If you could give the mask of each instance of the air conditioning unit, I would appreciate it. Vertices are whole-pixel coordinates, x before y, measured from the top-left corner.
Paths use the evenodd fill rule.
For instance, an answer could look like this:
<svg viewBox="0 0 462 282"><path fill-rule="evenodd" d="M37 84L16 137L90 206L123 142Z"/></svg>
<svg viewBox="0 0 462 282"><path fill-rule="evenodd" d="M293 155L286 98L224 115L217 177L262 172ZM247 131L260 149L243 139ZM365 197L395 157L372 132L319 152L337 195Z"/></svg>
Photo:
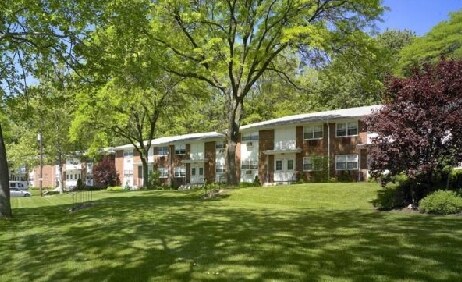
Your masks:
<svg viewBox="0 0 462 282"><path fill-rule="evenodd" d="M219 149L218 152L218 154L224 154L225 150L223 149Z"/></svg>
<svg viewBox="0 0 462 282"><path fill-rule="evenodd" d="M253 142L247 142L246 145L248 147L253 147Z"/></svg>
<svg viewBox="0 0 462 282"><path fill-rule="evenodd" d="M246 175L250 175L254 172L252 170L246 170Z"/></svg>

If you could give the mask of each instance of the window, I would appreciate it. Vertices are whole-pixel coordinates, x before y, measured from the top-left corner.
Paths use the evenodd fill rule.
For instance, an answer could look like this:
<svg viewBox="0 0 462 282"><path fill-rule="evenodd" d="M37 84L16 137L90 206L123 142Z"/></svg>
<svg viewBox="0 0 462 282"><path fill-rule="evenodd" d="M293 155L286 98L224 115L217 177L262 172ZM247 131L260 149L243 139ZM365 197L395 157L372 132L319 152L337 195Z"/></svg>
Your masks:
<svg viewBox="0 0 462 282"><path fill-rule="evenodd" d="M124 170L124 176L127 177L133 176L133 170Z"/></svg>
<svg viewBox="0 0 462 282"><path fill-rule="evenodd" d="M259 140L259 136L258 132L251 132L253 133L249 133L243 134L243 135L241 139L243 141L250 141Z"/></svg>
<svg viewBox="0 0 462 282"><path fill-rule="evenodd" d="M287 169L289 170L293 170L294 168L294 160L287 160Z"/></svg>
<svg viewBox="0 0 462 282"><path fill-rule="evenodd" d="M191 175L194 176L196 175L196 168L192 168L191 171Z"/></svg>
<svg viewBox="0 0 462 282"><path fill-rule="evenodd" d="M177 177L185 177L186 175L186 168L185 166L181 166L179 167L175 167L174 172L174 176Z"/></svg>
<svg viewBox="0 0 462 282"><path fill-rule="evenodd" d="M216 166L216 170L215 168L216 173L224 173L225 171L225 165L223 164L218 164L217 162Z"/></svg>
<svg viewBox="0 0 462 282"><path fill-rule="evenodd" d="M358 168L358 155L336 155L335 158L335 166L336 170L357 170Z"/></svg>
<svg viewBox="0 0 462 282"><path fill-rule="evenodd" d="M124 151L124 157L133 157L133 151Z"/></svg>
<svg viewBox="0 0 462 282"><path fill-rule="evenodd" d="M314 166L313 161L311 157L304 157L303 160L303 170L306 171L310 171L314 170Z"/></svg>
<svg viewBox="0 0 462 282"><path fill-rule="evenodd" d="M164 167L159 167L158 170L159 174L159 178L167 178L168 176L168 169Z"/></svg>
<svg viewBox="0 0 462 282"><path fill-rule="evenodd" d="M313 125L305 126L304 129L304 138L305 140L322 139L323 137L323 125L321 124L317 125Z"/></svg>
<svg viewBox="0 0 462 282"><path fill-rule="evenodd" d="M276 171L281 171L282 169L282 160L278 160L275 162L276 166Z"/></svg>
<svg viewBox="0 0 462 282"><path fill-rule="evenodd" d="M184 144L178 144L180 145L175 145L175 154L178 155L185 155L186 153L186 145Z"/></svg>
<svg viewBox="0 0 462 282"><path fill-rule="evenodd" d="M258 169L258 161L249 159L242 161L241 167L243 170L250 169Z"/></svg>
<svg viewBox="0 0 462 282"><path fill-rule="evenodd" d="M339 137L356 136L358 133L358 123L356 122L346 122L344 123L337 123L336 126L336 136Z"/></svg>
<svg viewBox="0 0 462 282"><path fill-rule="evenodd" d="M169 154L169 150L167 146L163 146L165 147L157 147L157 155L165 156Z"/></svg>
<svg viewBox="0 0 462 282"><path fill-rule="evenodd" d="M202 176L204 175L204 168L200 167L202 168L199 168L199 175Z"/></svg>

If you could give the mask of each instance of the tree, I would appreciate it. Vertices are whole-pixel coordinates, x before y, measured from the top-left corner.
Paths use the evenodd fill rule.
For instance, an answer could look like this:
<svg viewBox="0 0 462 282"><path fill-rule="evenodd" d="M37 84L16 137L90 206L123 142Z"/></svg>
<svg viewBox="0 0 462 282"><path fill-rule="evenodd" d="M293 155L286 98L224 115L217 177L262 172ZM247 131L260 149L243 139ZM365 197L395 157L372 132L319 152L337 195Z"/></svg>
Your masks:
<svg viewBox="0 0 462 282"><path fill-rule="evenodd" d="M102 160L94 165L93 170L93 175L96 187L102 188L113 187L119 184L119 176L116 170L114 161L110 157L104 156Z"/></svg>
<svg viewBox="0 0 462 282"><path fill-rule="evenodd" d="M384 89L384 82L388 76L393 74L397 66L399 58L399 51L404 47L411 43L415 36L413 32L409 31L388 30L375 37L371 37L366 34L357 34L358 41L363 41L362 48L355 46L348 47L340 54L334 58L331 63L319 71L319 78L314 97L318 104L323 106L327 109L354 107L381 103Z"/></svg>
<svg viewBox="0 0 462 282"><path fill-rule="evenodd" d="M0 2L0 13L1 17L0 26L0 103L4 103L7 96L18 95L27 95L27 84L38 74L55 65L60 61L65 63L69 67L78 64L80 58L75 58L74 48L84 36L86 31L91 30L91 23L100 15L101 5L104 5L105 1L76 1L46 0L42 1L28 0L5 0ZM8 171L5 146L3 136L2 124L0 124L0 217L11 217L12 213L9 200Z"/></svg>
<svg viewBox="0 0 462 282"><path fill-rule="evenodd" d="M462 61L448 61L444 60L435 65L426 64L422 69L414 71L410 78L392 78L387 87L387 95L388 99L383 108L366 119L368 131L378 133L378 137L373 140L374 147L370 152L371 161L370 163L373 176L380 177L385 171L389 171L390 175L394 176L400 173L404 173L412 180L411 193L412 201L416 202L429 191L423 189L432 189L431 185L436 176L441 176L446 166L453 166L462 160L462 110ZM420 190L416 190L418 182L424 183Z"/></svg>
<svg viewBox="0 0 462 282"><path fill-rule="evenodd" d="M442 56L451 59L462 59L462 37L460 33L462 29L462 10L451 14L449 21L444 21L438 24L434 27L424 36L417 38L400 52L400 57L398 69L400 74L408 74L414 66L429 62L433 63L439 60Z"/></svg>
<svg viewBox="0 0 462 282"><path fill-rule="evenodd" d="M235 185L238 181L236 170L236 149L241 121L244 99L264 73L268 71L281 72L275 62L284 62L284 51L290 48L298 47L302 50L310 52L314 50L330 53L339 48L348 40L350 35L381 14L382 8L379 1L364 1L322 0L294 1L290 0L276 1L272 0L254 1L229 0L213 1L209 0L199 1L157 1L153 18L157 18L156 35L157 42L166 49L165 56L170 59L169 64L164 66L166 70L181 77L186 77L204 81L225 96L227 115L227 140L226 159L228 184Z"/></svg>
<svg viewBox="0 0 462 282"><path fill-rule="evenodd" d="M153 39L151 24L153 19L149 17L151 8L150 1L115 1L107 7L106 13L113 15L96 27L80 50L86 59L85 70L86 76L90 78L87 89L81 91L77 97L79 105L71 130L73 139L78 139L81 131L95 128L94 146L101 147L101 141L108 142L106 136L115 136L121 137L132 144L139 154L142 164L144 180L148 178L148 152L151 147L152 140L156 137L158 120L168 116L174 116L186 103L186 97L197 97L203 92L196 82L167 73L159 68L159 64L163 59L163 55L156 50L156 45ZM142 186L147 187L149 181L144 181ZM100 133L106 131L106 135Z"/></svg>

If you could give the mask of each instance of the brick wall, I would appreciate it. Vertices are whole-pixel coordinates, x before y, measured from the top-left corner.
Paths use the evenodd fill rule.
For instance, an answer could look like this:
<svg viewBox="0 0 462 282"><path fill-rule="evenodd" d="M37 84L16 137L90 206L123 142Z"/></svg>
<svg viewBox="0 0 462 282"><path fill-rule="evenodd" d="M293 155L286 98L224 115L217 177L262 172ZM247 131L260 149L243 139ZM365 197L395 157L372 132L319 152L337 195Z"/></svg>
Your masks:
<svg viewBox="0 0 462 282"><path fill-rule="evenodd" d="M274 150L274 130L259 130L259 166L258 173L261 183L269 182L273 182L274 166L274 156L270 155L269 156L264 154L263 151L268 150Z"/></svg>

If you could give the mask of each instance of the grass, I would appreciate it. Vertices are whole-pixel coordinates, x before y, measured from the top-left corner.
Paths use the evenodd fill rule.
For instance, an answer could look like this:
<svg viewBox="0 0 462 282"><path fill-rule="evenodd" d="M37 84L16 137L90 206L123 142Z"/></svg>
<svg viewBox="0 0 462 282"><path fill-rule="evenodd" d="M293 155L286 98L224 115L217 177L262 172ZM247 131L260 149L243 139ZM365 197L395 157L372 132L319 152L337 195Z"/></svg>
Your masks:
<svg viewBox="0 0 462 282"><path fill-rule="evenodd" d="M409 213L375 211L369 201L373 199L377 188L374 184L361 183L357 184L309 184L263 188L244 188L227 191L227 197L209 201L200 200L199 192L151 191L123 192L102 191L93 193L93 206L73 213L68 212L74 200L69 194L46 197L12 198L15 219L0 221L0 281L234 281L251 280L334 281L404 281L459 280L462 272L462 219L456 216L440 217Z"/></svg>

